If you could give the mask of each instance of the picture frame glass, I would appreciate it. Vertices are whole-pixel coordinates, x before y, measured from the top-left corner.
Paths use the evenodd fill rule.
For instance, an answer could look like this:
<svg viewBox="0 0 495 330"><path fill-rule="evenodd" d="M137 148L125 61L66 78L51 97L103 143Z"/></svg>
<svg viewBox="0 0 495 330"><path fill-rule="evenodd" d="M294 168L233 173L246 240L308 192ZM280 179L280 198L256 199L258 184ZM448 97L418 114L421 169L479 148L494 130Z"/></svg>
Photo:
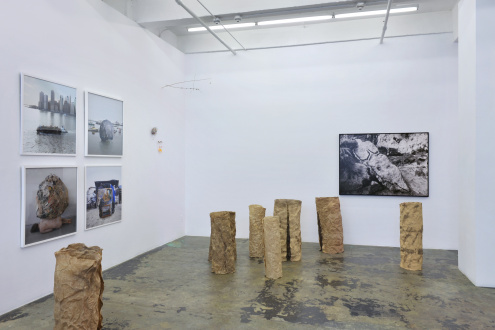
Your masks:
<svg viewBox="0 0 495 330"><path fill-rule="evenodd" d="M77 167L24 167L22 176L23 184L23 195L21 225L21 246L24 247L60 238L77 233Z"/></svg>
<svg viewBox="0 0 495 330"><path fill-rule="evenodd" d="M21 154L26 155L53 155L76 156L77 124L77 112L76 103L77 92L76 88L28 75L21 73Z"/></svg>
<svg viewBox="0 0 495 330"><path fill-rule="evenodd" d="M86 194L85 219L85 229L88 230L115 223L122 221L122 171L121 166L114 166L106 165L104 166L86 166L85 171L85 190Z"/></svg>
<svg viewBox="0 0 495 330"><path fill-rule="evenodd" d="M123 154L123 125L124 121L123 114L123 101L118 99L86 91L85 107L86 121L85 120L86 152L86 156L107 157L121 157Z"/></svg>
<svg viewBox="0 0 495 330"><path fill-rule="evenodd" d="M423 197L429 197L429 133L425 132L418 133L384 133L362 134L339 134L339 195L346 195L404 196Z"/></svg>

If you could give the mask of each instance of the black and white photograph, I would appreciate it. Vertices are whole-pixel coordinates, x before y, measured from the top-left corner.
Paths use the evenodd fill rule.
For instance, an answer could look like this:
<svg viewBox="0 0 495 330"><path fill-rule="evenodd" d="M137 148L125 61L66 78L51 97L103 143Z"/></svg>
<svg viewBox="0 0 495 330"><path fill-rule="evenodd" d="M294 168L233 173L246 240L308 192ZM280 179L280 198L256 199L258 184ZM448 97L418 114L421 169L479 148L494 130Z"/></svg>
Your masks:
<svg viewBox="0 0 495 330"><path fill-rule="evenodd" d="M76 88L71 87L50 81L23 74L21 75L21 154L26 155L60 155L75 156L76 152Z"/></svg>
<svg viewBox="0 0 495 330"><path fill-rule="evenodd" d="M85 225L86 230L92 229L122 221L122 193L121 166L115 166L105 165L103 166L86 166L85 171L86 210Z"/></svg>
<svg viewBox="0 0 495 330"><path fill-rule="evenodd" d="M429 197L429 135L426 131L419 133L395 133L373 134L339 134L339 195L371 195Z"/></svg>
<svg viewBox="0 0 495 330"><path fill-rule="evenodd" d="M86 127L85 131L86 139L86 156L119 157L123 156L123 101L118 99L86 91L85 96Z"/></svg>
<svg viewBox="0 0 495 330"><path fill-rule="evenodd" d="M70 235L75 234L77 230L77 167L24 167L22 171L23 197L22 203L21 230L21 246L24 247L56 239Z"/></svg>

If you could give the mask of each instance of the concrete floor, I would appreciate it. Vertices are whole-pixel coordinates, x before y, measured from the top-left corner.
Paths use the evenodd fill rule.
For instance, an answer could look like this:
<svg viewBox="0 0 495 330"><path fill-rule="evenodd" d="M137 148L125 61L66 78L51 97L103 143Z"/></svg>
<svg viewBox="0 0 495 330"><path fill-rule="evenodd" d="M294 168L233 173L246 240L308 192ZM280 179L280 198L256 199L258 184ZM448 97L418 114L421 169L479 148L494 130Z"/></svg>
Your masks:
<svg viewBox="0 0 495 330"><path fill-rule="evenodd" d="M359 246L346 245L344 254L331 256L319 252L317 243L302 243L302 262L286 262L283 266L284 277L277 280L265 280L263 261L248 258L248 239L237 239L238 256L235 275L213 275L208 260L209 238L186 236L104 272L105 288L103 296L103 329L312 329L331 328L354 329L391 329L406 328L429 329L480 329L495 328L495 289L477 288L457 269L457 251L425 250L423 271L406 271L399 267L400 257L399 248ZM53 295L0 316L0 329L53 329Z"/></svg>

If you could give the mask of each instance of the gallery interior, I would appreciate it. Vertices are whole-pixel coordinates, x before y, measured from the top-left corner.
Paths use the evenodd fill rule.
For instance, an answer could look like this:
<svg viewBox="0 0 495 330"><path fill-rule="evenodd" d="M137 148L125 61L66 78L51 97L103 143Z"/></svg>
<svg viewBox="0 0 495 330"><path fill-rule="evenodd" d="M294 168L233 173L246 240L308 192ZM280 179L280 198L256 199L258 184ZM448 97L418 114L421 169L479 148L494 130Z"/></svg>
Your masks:
<svg viewBox="0 0 495 330"><path fill-rule="evenodd" d="M495 122L495 2L491 0L292 0L253 1L201 0L41 0L26 2L3 0L0 17L0 97L5 121L0 132L2 151L1 169L3 186L0 192L3 218L0 234L0 328L53 328L54 253L75 242L103 249L103 329L256 328L289 329L332 327L355 329L435 328L465 329L495 327L495 256L494 151L490 138ZM339 134L350 134L427 132L429 137L428 197L339 195ZM30 75L76 88L76 155L41 155L21 154L21 76ZM75 167L78 190L69 197L77 202L76 233L28 246L22 244L24 173L26 167ZM261 204L271 216L276 198L302 200L300 217L302 260L283 262L283 277L273 280L265 278L263 259L249 258L249 205ZM121 157L97 157L85 155L85 97L88 92L112 96L123 102L123 151ZM118 166L124 188L121 221L89 230L85 226L87 194L84 185L87 166ZM235 211L237 254L235 274L215 275L208 260L211 211ZM400 203L422 202L424 263L421 272L400 269ZM315 197L339 197L345 250L341 255L320 252ZM213 32L188 30L202 27L198 17Z"/></svg>

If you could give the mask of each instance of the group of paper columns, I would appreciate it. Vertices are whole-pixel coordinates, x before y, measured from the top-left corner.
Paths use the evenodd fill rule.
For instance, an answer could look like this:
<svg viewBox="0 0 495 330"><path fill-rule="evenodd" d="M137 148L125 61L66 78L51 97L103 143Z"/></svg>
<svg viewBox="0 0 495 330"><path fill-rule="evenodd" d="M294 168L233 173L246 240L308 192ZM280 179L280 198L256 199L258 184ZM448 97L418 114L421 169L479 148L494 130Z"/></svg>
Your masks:
<svg viewBox="0 0 495 330"><path fill-rule="evenodd" d="M266 209L259 205L249 205L249 258L264 258L265 270L265 277L272 279L282 278L282 261L301 261L301 234L300 219L302 202L298 200L286 199L275 199L274 216L265 216ZM216 274L227 274L235 272L235 262L237 257L235 237L236 235L235 212L228 211L210 212L211 226L211 232L209 254L208 260L212 262L212 272ZM422 237L423 226L422 211L422 204L417 202L400 203L400 252L401 258L400 267L410 270L421 270L423 260ZM342 220L339 197L316 197L316 204L320 250L324 253L331 254L344 253Z"/></svg>

